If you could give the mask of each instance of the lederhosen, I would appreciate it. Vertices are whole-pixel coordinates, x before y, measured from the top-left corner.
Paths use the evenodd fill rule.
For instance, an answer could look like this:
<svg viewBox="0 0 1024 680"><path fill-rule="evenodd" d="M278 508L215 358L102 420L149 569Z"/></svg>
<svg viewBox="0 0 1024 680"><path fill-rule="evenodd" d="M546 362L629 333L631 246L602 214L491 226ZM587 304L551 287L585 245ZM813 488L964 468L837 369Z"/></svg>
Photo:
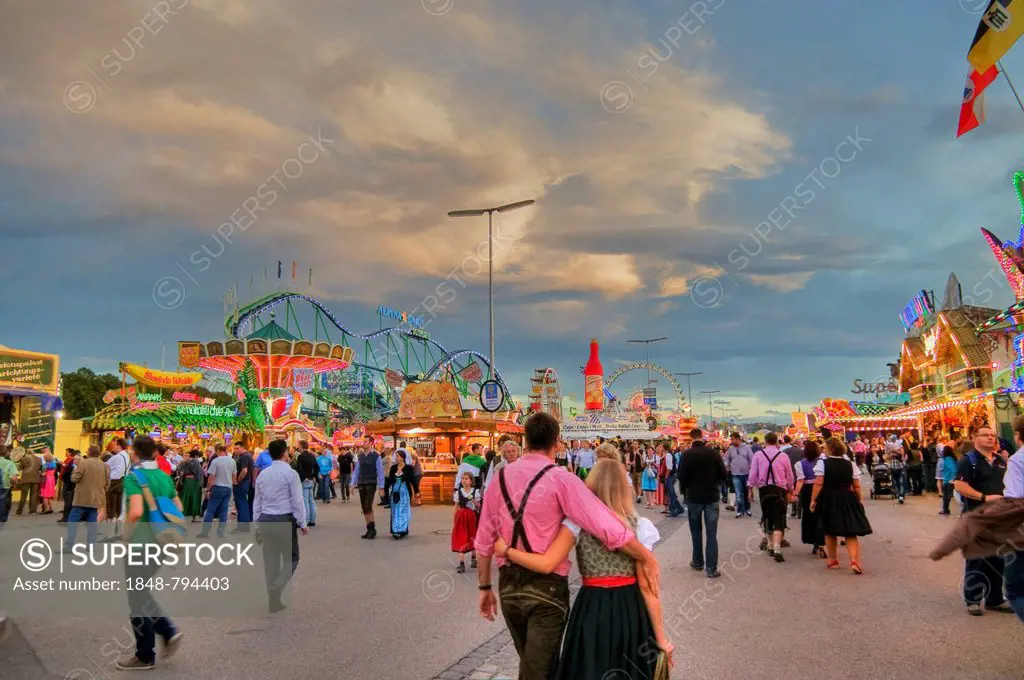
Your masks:
<svg viewBox="0 0 1024 680"><path fill-rule="evenodd" d="M511 563L499 568L499 594L502 614L520 659L520 678L551 678L558 663L559 652L569 612L569 596L568 577L557 574L539 574ZM550 463L539 471L526 487L518 509L513 502L504 479L505 467L499 473L499 483L503 499L513 521L513 532L509 546L533 553L524 527L523 520L530 495L537 483L551 470L559 466Z"/></svg>
<svg viewBox="0 0 1024 680"><path fill-rule="evenodd" d="M769 535L774 531L784 531L787 527L786 523L787 507L786 497L787 493L785 489L775 484L776 481L773 468L774 462L778 457L784 455L781 451L777 451L774 457L770 458L766 480L766 485L759 489L759 497L762 508L762 523L765 533ZM767 452L761 452L768 458Z"/></svg>

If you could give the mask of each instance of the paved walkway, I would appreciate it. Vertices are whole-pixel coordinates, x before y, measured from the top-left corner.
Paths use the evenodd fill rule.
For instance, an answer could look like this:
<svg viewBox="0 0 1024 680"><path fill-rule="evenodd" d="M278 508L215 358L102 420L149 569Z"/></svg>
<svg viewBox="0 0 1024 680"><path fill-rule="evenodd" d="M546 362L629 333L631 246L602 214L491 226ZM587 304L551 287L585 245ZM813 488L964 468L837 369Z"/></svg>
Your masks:
<svg viewBox="0 0 1024 680"><path fill-rule="evenodd" d="M876 532L865 541L864 562L868 574L855 578L848 570L829 572L798 543L788 551L786 564L775 564L759 551L755 521L723 514L720 529L722 578L711 582L689 569L690 543L685 521L657 518L666 537L656 551L662 563L666 622L677 649L674 678L774 677L791 679L848 678L995 680L1021 677L1024 666L1024 627L1011 616L992 614L979 618L968 617L957 593L964 563L955 557L934 564L924 556L953 520L936 516L938 502L932 497L911 498L904 507L889 501L868 501L868 513ZM483 622L476 613L476 574L456 575L448 545L451 508L414 508L411 537L404 541L360 541L361 527L357 504L321 506L318 526L302 542L302 556L289 617L180 619L187 638L178 658L155 669L152 677L202 680L301 676L318 677L445 680L516 677L516 658L502 623ZM105 680L118 677L108 659L131 641L126 620L63 619L51 614L18 621L0 647L0 676L6 680L78 679ZM7 530L25 531L52 518L13 518ZM239 593L239 597L263 597L262 593Z"/></svg>

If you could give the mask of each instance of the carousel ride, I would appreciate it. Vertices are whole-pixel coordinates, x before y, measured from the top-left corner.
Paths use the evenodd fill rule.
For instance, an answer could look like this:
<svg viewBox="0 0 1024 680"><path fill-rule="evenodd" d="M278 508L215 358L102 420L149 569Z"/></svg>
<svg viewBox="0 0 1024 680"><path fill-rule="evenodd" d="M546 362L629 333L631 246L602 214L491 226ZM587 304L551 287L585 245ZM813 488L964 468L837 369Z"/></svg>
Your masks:
<svg viewBox="0 0 1024 680"><path fill-rule="evenodd" d="M304 430L315 439L326 441L330 432L395 415L404 388L410 384L436 381L452 383L469 408L474 408L482 383L493 377L504 389L506 409L515 409L509 388L484 354L468 349L449 350L404 317L398 325L361 334L351 331L321 302L310 295L293 291L279 291L229 311L224 321L227 340L190 344L196 346L195 364L182 367L202 370L205 384L212 389L233 389L240 369L251 364L255 385L266 403L270 431L282 428Z"/></svg>

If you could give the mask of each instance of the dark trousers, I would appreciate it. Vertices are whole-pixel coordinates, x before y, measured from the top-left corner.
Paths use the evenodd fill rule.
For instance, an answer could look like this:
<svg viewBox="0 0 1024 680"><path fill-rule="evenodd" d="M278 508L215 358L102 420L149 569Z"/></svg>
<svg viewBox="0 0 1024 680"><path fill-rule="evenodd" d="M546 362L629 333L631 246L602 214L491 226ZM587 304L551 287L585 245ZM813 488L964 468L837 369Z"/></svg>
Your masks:
<svg viewBox="0 0 1024 680"><path fill-rule="evenodd" d="M39 505L40 501L39 493L40 489L40 482L33 482L19 484L20 496L17 508L17 514L22 515L26 501L29 501L29 514L35 514Z"/></svg>
<svg viewBox="0 0 1024 680"><path fill-rule="evenodd" d="M151 563L137 566L126 566L126 576L128 580L128 598L130 609L130 619L136 642L136 657L144 663L151 664L155 663L156 636L160 635L166 643L177 631L173 622L165 616L158 602L154 599L151 591L147 588L137 588L136 584L144 584L159 570L159 565Z"/></svg>
<svg viewBox="0 0 1024 680"><path fill-rule="evenodd" d="M670 515L677 516L683 513L684 509L680 502L675 490L676 481L677 477L674 473L668 476L665 484L668 501L668 508Z"/></svg>
<svg viewBox="0 0 1024 680"><path fill-rule="evenodd" d="M692 541L692 554L691 565L695 568L703 568L707 574L711 574L717 570L718 560L718 542L717 533L720 507L718 503L700 504L687 502L689 527ZM707 533L706 546L704 539L704 528Z"/></svg>
<svg viewBox="0 0 1024 680"><path fill-rule="evenodd" d="M559 658L559 651L569 612L569 589L567 576L538 574L517 566L511 565L499 569L499 588L500 608L520 660L519 671L519 680L549 680L553 677Z"/></svg>
<svg viewBox="0 0 1024 680"><path fill-rule="evenodd" d="M299 563L298 526L291 513L283 515L274 515L262 514L258 519L264 561L265 575L268 593L271 598L279 598L287 586Z"/></svg>
<svg viewBox="0 0 1024 680"><path fill-rule="evenodd" d="M251 485L250 481L246 479L233 487L233 494L237 515L238 530L244 532L249 532L249 524L252 522L248 497Z"/></svg>
<svg viewBox="0 0 1024 680"><path fill-rule="evenodd" d="M729 495L729 485L728 481L723 480L720 484L720 492L724 503L728 505Z"/></svg>
<svg viewBox="0 0 1024 680"><path fill-rule="evenodd" d="M330 480L329 485L331 497L333 499L337 498L337 493L335 485L335 479L329 478Z"/></svg>
<svg viewBox="0 0 1024 680"><path fill-rule="evenodd" d="M249 514L250 522L253 518L253 512L255 493L255 484L252 480L249 485L249 490L247 495L247 499Z"/></svg>
<svg viewBox="0 0 1024 680"><path fill-rule="evenodd" d="M60 521L64 523L68 522L73 504L76 484L72 484L64 483L62 491L62 496L63 504L62 515Z"/></svg>
<svg viewBox="0 0 1024 680"><path fill-rule="evenodd" d="M11 504L10 502L11 498L11 490L6 488L0 487L0 528L8 520Z"/></svg>
<svg viewBox="0 0 1024 680"><path fill-rule="evenodd" d="M1013 608L1019 619L1024 623L1024 551L1017 551L1004 556L1004 576L1007 599Z"/></svg>
<svg viewBox="0 0 1024 680"><path fill-rule="evenodd" d="M954 484L952 483L942 485L942 512L948 514L950 513L950 505L953 498L954 490Z"/></svg>
<svg viewBox="0 0 1024 680"><path fill-rule="evenodd" d="M908 466L908 473L910 489L913 495L921 495L923 490L923 466L921 465Z"/></svg>
<svg viewBox="0 0 1024 680"><path fill-rule="evenodd" d="M342 499L346 502L350 497L351 473L340 473L340 478L339 480Z"/></svg>
<svg viewBox="0 0 1024 680"><path fill-rule="evenodd" d="M935 487L930 487L936 475L936 464L930 463L923 463L923 487L925 491L929 491Z"/></svg>
<svg viewBox="0 0 1024 680"><path fill-rule="evenodd" d="M989 557L966 560L965 575L963 582L963 598L967 604L980 604L983 600L986 606L998 606L1004 601L1003 590L1004 583L1003 576L1004 561L1002 557L993 556Z"/></svg>

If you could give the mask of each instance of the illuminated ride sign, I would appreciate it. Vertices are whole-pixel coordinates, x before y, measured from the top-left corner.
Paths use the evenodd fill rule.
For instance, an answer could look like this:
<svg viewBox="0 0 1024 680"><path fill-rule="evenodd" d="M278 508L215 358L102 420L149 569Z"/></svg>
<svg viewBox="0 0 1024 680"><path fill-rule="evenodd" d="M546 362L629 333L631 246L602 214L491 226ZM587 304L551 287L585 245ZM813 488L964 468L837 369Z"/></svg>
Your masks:
<svg viewBox="0 0 1024 680"><path fill-rule="evenodd" d="M921 328L930 317L935 314L934 302L931 294L923 290L916 294L900 313L900 319L907 332L913 328Z"/></svg>
<svg viewBox="0 0 1024 680"><path fill-rule="evenodd" d="M410 325L417 329L425 327L425 323L422 317L413 316L408 314L408 312L401 311L381 305L377 309L377 314L382 317L390 318Z"/></svg>

